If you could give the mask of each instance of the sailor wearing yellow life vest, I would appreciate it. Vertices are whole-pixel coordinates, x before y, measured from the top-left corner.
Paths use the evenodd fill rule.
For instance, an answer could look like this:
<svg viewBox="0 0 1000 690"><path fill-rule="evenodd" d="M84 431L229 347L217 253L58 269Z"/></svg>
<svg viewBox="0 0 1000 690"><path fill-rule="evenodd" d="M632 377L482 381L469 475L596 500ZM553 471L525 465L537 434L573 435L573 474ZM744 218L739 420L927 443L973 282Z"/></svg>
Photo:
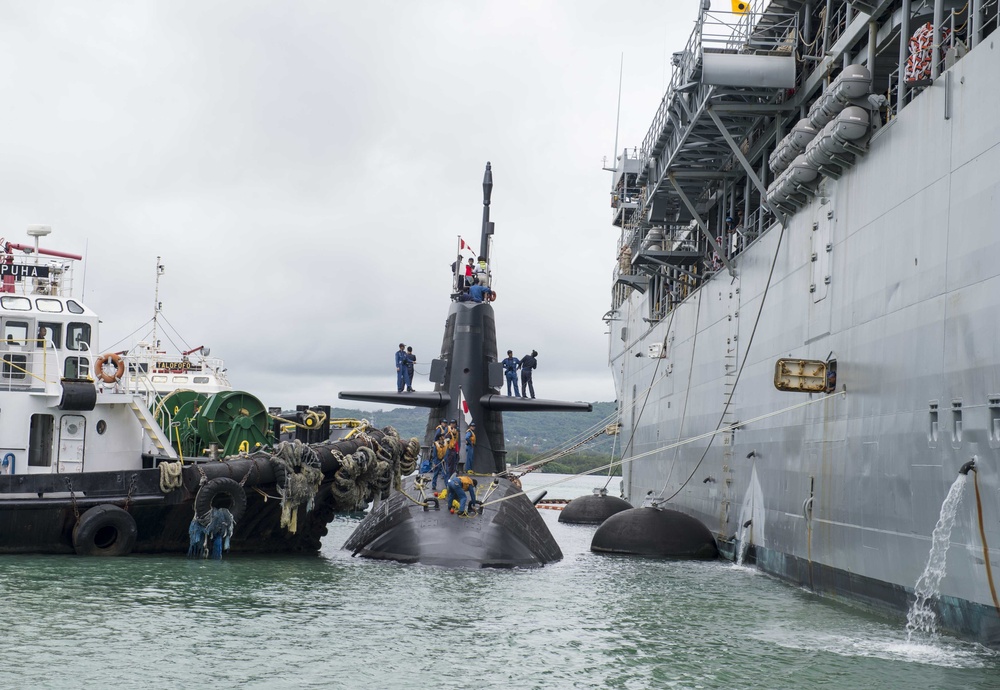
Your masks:
<svg viewBox="0 0 1000 690"><path fill-rule="evenodd" d="M477 480L464 476L459 477L458 475L450 477L447 484L449 503L452 500L459 500L459 506L458 511L461 515L466 513L466 506L470 507L477 502L475 488L478 484ZM455 512L453 508L450 512Z"/></svg>
<svg viewBox="0 0 1000 690"><path fill-rule="evenodd" d="M432 491L436 491L438 477L441 476L447 484L447 475L445 471L445 459L447 452L447 436L442 436L434 442L434 456L432 468L433 472L432 481Z"/></svg>
<svg viewBox="0 0 1000 690"><path fill-rule="evenodd" d="M446 478L457 472L459 456L459 433L456 419L450 421L446 437L447 450L444 462L445 466Z"/></svg>

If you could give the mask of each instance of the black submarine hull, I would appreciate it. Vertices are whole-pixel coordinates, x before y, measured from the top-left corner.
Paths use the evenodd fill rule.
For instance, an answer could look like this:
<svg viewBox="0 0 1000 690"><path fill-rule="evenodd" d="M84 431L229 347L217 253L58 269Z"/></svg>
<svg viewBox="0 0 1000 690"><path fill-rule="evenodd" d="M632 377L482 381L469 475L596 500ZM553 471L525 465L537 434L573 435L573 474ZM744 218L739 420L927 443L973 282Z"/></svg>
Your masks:
<svg viewBox="0 0 1000 690"><path fill-rule="evenodd" d="M404 480L401 488L370 511L343 547L356 556L454 568L519 568L538 567L562 559L562 553L535 507L523 492L506 479L498 479L492 490L483 477L477 495L485 501L481 513L466 517L451 513L445 502L434 499L429 488L420 489L414 476Z"/></svg>
<svg viewBox="0 0 1000 690"><path fill-rule="evenodd" d="M490 302L451 301L439 356L431 362L428 380L435 385L434 391L413 393L342 391L339 398L429 408L423 446L425 459L432 457L436 426L443 420L456 421L460 467L479 478L477 496L483 503L482 510L469 517L456 516L431 496L431 491L414 477L404 480L401 488L373 508L344 546L356 556L458 568L537 567L563 558L561 551L533 504L505 475L507 466L502 412L507 411L592 411L590 403L527 399L499 395L505 376L498 354L495 314ZM493 223L488 219L493 184L491 166L487 163L483 181L484 209L480 246L482 259L488 262ZM473 423L475 427L474 453L470 456L464 442Z"/></svg>

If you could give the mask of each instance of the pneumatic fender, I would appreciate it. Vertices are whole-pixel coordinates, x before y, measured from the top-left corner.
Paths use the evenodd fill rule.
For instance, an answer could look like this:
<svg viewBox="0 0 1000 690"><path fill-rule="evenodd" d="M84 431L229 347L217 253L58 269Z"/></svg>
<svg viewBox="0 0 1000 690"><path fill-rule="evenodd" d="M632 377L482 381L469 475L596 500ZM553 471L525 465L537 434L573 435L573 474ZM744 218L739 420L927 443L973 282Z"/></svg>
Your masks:
<svg viewBox="0 0 1000 690"><path fill-rule="evenodd" d="M134 518L123 509L113 505L103 504L95 507L85 512L74 527L72 538L74 549L78 555L111 557L128 555L133 551L137 538L137 528Z"/></svg>
<svg viewBox="0 0 1000 690"><path fill-rule="evenodd" d="M217 477L206 482L199 490L194 502L195 516L200 517L210 513L215 499L220 495L225 494L231 499L228 508L237 522L241 519L246 509L247 502L245 493L242 486L233 479L226 477Z"/></svg>

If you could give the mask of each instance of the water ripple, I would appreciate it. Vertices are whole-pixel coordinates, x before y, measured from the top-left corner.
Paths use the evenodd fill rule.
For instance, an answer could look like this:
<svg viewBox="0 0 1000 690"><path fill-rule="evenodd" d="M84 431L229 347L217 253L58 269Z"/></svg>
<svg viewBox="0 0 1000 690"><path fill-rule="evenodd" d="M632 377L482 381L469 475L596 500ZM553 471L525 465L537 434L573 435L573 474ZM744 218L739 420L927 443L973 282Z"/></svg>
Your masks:
<svg viewBox="0 0 1000 690"><path fill-rule="evenodd" d="M0 652L0 686L7 688L123 687L132 688L413 688L473 686L479 688L763 688L994 687L1000 662L993 651L945 637L907 642L902 624L860 614L748 570L721 563L687 563L599 556L588 551L593 528L558 524L555 511L542 511L565 555L564 561L542 569L469 572L355 559L339 549L358 521L335 520L318 558L228 558L222 562L190 561L182 557L139 557L106 560L69 557L0 557L0 598L5 640Z"/></svg>

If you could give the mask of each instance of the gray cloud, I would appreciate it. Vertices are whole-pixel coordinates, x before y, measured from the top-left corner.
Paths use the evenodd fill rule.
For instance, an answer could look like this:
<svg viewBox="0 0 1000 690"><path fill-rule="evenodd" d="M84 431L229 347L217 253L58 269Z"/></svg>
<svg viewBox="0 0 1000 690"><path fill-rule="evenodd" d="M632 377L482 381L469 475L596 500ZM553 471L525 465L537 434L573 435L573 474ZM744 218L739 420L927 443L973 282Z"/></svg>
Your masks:
<svg viewBox="0 0 1000 690"><path fill-rule="evenodd" d="M102 344L123 339L152 315L155 256L166 264L160 296L167 317L192 345L207 344L226 360L233 383L272 405L333 402L339 389L389 389L394 385L392 356L399 341L413 344L423 366L439 351L457 236L478 246L482 171L487 159L493 163L494 267L500 349L540 350L539 395L603 401L614 397L602 314L608 309L617 231L610 226L609 174L599 169L613 151L620 54L626 55L619 147L639 145L662 95L669 54L685 41L695 13L651 1L475 4L457 2L17 3L0 6L0 83L9 105L2 118L0 176L5 193L0 233L23 242L27 223L53 224L49 247L87 253L85 302L103 316ZM83 290L83 270L77 270L76 295Z"/></svg>

